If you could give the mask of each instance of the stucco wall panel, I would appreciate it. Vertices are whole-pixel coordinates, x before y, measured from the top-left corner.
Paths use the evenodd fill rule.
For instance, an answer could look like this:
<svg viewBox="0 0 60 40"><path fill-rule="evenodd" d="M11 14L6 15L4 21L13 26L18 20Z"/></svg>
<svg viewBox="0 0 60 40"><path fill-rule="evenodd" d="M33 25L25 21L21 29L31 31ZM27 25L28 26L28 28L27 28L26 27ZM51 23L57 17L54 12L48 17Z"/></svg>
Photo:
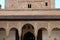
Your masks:
<svg viewBox="0 0 60 40"><path fill-rule="evenodd" d="M53 10L55 9L45 9L47 10L43 9L42 10L38 9L30 9L32 10L28 9L23 9L21 10L4 10L0 11L0 15L2 16L3 14L3 16L14 15L60 15L60 10L59 9L57 10L58 9Z"/></svg>

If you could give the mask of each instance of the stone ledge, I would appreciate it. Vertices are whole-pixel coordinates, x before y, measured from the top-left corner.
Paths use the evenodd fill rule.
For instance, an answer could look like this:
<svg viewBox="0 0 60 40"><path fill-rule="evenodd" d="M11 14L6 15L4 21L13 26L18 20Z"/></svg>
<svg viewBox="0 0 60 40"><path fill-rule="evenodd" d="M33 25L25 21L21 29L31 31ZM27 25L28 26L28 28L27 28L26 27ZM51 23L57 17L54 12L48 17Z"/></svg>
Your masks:
<svg viewBox="0 0 60 40"><path fill-rule="evenodd" d="M24 15L26 16L22 15L20 16L16 15L12 15L10 16L0 16L0 19L24 19L22 20L27 19L25 20L32 19L60 19L60 15L56 16L58 15L39 15L41 16L37 15L33 15L35 16L29 15Z"/></svg>
<svg viewBox="0 0 60 40"><path fill-rule="evenodd" d="M48 11L59 10L60 11L59 7L58 9L0 9L0 11Z"/></svg>

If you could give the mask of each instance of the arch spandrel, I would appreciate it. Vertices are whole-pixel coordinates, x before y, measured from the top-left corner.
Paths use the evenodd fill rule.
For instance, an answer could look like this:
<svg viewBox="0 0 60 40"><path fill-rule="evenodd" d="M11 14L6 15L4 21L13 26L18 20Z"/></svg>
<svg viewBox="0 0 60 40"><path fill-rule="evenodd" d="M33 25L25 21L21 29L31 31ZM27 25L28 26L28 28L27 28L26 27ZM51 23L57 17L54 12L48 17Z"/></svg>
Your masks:
<svg viewBox="0 0 60 40"><path fill-rule="evenodd" d="M9 21L8 24L10 29L13 28L19 29L17 28L19 28L19 24L18 26L19 22L17 21Z"/></svg>
<svg viewBox="0 0 60 40"><path fill-rule="evenodd" d="M7 27L7 21L0 21L0 28L2 28L6 29Z"/></svg>
<svg viewBox="0 0 60 40"><path fill-rule="evenodd" d="M37 29L44 28L48 29L48 21L39 21L37 24Z"/></svg>

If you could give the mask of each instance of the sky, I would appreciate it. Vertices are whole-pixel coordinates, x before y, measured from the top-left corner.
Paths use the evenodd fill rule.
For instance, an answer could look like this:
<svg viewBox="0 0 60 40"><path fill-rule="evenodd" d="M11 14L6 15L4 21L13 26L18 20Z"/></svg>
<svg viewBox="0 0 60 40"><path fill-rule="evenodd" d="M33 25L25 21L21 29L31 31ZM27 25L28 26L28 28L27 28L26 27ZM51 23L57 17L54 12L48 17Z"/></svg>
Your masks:
<svg viewBox="0 0 60 40"><path fill-rule="evenodd" d="M60 0L55 0L55 8L60 8Z"/></svg>
<svg viewBox="0 0 60 40"><path fill-rule="evenodd" d="M55 8L60 8L60 0L55 0ZM2 5L2 9L4 9L5 5L5 0L0 0L0 4Z"/></svg>
<svg viewBox="0 0 60 40"><path fill-rule="evenodd" d="M4 9L5 5L5 0L0 0L0 4L2 5L2 9Z"/></svg>

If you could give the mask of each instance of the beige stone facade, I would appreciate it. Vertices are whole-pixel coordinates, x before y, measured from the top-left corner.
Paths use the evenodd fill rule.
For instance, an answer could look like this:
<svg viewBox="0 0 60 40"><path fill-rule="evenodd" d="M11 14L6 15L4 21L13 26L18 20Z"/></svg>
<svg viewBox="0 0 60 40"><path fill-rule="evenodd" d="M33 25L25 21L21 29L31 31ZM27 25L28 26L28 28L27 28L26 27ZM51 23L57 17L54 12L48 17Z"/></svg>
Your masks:
<svg viewBox="0 0 60 40"><path fill-rule="evenodd" d="M10 0L5 0L6 4L5 5L5 9L2 10L1 8L0 13L0 40L26 40L25 37L25 35L26 37L28 33L30 33L34 35L35 36L30 38L36 40L60 40L60 9L55 9L55 0L12 0L14 1ZM28 5L29 3L30 5L31 6ZM28 35L27 39L29 37Z"/></svg>
<svg viewBox="0 0 60 40"><path fill-rule="evenodd" d="M58 28L58 29L55 30L60 31L58 29L60 29L59 25L60 26L60 21L0 21L0 29L3 28L5 30L6 36L5 37L6 37L6 40L9 40L10 31L13 28L17 29L19 33L19 37L21 37L22 29L25 24L31 24L34 27L34 33L33 33L37 39L38 30L43 28L47 30L47 36L49 37L43 40L51 40L51 38L53 33L52 32L53 32L53 29ZM26 31L24 30L25 33L28 32L29 30L26 30ZM30 31L33 32L33 31L30 30ZM53 38L55 35L53 35ZM55 36L59 38L58 36ZM0 30L1 31L1 30ZM43 30L44 31L44 30ZM52 34L51 34L52 33ZM57 34L56 34L57 35ZM20 39L21 39L21 38ZM53 40L53 39L52 40Z"/></svg>
<svg viewBox="0 0 60 40"><path fill-rule="evenodd" d="M28 4L31 4L32 8L31 6L31 9L44 9L55 8L55 0L12 0L14 1L10 0L6 0L6 7L5 5L6 9L28 9Z"/></svg>

